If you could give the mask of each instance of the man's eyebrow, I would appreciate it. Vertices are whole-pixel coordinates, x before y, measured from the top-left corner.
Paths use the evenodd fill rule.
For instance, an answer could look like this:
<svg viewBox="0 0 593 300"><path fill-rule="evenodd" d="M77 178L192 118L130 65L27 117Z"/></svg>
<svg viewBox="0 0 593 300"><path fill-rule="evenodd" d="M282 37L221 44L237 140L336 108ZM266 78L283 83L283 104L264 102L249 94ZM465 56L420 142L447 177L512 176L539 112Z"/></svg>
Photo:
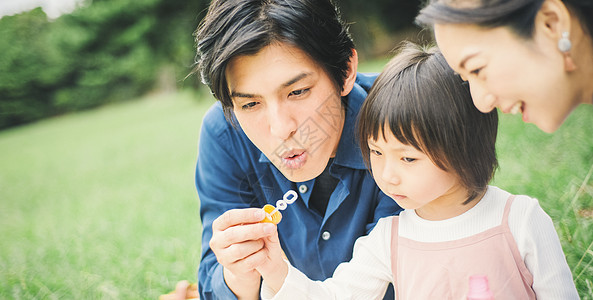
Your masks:
<svg viewBox="0 0 593 300"><path fill-rule="evenodd" d="M231 94L231 98L258 98L259 96L254 94L250 94L238 92L232 92Z"/></svg>
<svg viewBox="0 0 593 300"><path fill-rule="evenodd" d="M309 76L313 74L311 73L307 73L303 72L294 77L282 84L281 83L281 88L285 88ZM231 98L247 98L251 99L256 98L261 98L261 96L256 94L252 94L234 91L230 94Z"/></svg>
<svg viewBox="0 0 593 300"><path fill-rule="evenodd" d="M311 75L313 73L302 73L298 75L289 80L283 84L282 83L282 87L287 87L307 77Z"/></svg>

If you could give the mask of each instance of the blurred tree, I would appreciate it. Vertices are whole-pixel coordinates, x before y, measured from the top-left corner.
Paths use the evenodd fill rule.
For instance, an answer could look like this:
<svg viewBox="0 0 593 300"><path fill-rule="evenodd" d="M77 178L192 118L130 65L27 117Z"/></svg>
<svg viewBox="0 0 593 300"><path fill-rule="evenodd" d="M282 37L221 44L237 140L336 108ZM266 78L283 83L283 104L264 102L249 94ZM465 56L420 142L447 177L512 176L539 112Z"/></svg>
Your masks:
<svg viewBox="0 0 593 300"><path fill-rule="evenodd" d="M180 82L190 70L194 57L194 43L192 35L200 19L200 14L207 5L206 1L164 0L95 0L90 5L50 22L40 9L0 19L0 71L0 129L25 123L56 114L94 107L109 102L122 100L137 96L151 89L160 71L164 69L172 70L173 80Z"/></svg>
<svg viewBox="0 0 593 300"><path fill-rule="evenodd" d="M183 79L191 70L195 54L193 34L210 1L206 0L95 0L71 14L62 16L53 21L48 21L42 10L38 9L18 15L0 18L0 115L0 129L33 121L49 116L98 106L105 103L133 98L154 88L156 82L163 79L171 85L197 86L197 78ZM380 43L393 45L392 32L412 27L421 0L405 1L376 0L372 1L348 0L335 0L347 21L352 22L351 30L361 56L372 56Z"/></svg>
<svg viewBox="0 0 593 300"><path fill-rule="evenodd" d="M394 47L402 37L392 35L410 31L418 31L419 28L414 25L414 20L424 0L375 0L371 1L349 0L334 0L339 7L345 20L351 24L350 29L358 50L362 58L383 55ZM406 36L403 38L416 39L415 37Z"/></svg>

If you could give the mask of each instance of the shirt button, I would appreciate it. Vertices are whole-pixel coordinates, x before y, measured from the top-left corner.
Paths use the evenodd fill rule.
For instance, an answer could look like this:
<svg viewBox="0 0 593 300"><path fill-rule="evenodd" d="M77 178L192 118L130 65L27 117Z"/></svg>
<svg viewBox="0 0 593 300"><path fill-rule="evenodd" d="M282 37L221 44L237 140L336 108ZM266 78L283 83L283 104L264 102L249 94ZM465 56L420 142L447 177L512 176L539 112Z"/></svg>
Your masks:
<svg viewBox="0 0 593 300"><path fill-rule="evenodd" d="M321 236L323 240L327 240L326 241L330 239L331 235L329 231L325 231L321 234L323 235Z"/></svg>
<svg viewBox="0 0 593 300"><path fill-rule="evenodd" d="M302 193L306 193L308 191L308 187L304 184L301 184L299 187L299 192Z"/></svg>

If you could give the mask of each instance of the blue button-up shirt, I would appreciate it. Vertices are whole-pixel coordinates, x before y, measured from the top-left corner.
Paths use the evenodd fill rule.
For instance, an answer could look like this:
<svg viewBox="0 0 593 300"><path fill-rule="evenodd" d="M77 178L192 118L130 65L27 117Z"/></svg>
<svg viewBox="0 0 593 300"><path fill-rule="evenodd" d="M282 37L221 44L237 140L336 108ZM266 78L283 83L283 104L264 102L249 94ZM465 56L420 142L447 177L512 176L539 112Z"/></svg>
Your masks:
<svg viewBox="0 0 593 300"><path fill-rule="evenodd" d="M292 264L313 280L323 280L331 276L338 264L351 259L354 242L358 237L368 234L379 218L399 213L401 209L395 202L380 191L366 167L355 137L355 125L358 112L376 76L358 74L353 90L343 101L346 107L345 122L335 158L329 170L339 181L329 200L325 214L321 215L310 206L309 199L315 180L295 183L288 180L250 140L238 126L234 127L225 119L219 102L212 106L203 119L196 172L196 184L201 204L200 214L203 226L202 239L202 254L198 277L201 299L237 299L224 282L223 269L208 245L212 235L212 222L226 211L235 208L262 207L266 204L276 205L286 191L292 189L299 192L299 199L282 212L283 219L278 225L279 238L283 249Z"/></svg>

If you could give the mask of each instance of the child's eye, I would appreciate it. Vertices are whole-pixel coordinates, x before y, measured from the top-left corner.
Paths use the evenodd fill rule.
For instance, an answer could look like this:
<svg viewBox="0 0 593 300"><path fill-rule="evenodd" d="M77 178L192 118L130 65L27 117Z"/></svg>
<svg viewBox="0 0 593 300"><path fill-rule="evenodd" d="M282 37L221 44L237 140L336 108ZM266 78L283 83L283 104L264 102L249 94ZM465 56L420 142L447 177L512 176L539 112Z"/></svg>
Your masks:
<svg viewBox="0 0 593 300"><path fill-rule="evenodd" d="M289 96L295 96L297 97L302 96L311 90L308 88L304 89L297 90L290 92Z"/></svg>
<svg viewBox="0 0 593 300"><path fill-rule="evenodd" d="M403 157L402 160L403 161L407 163L411 163L417 160L415 158Z"/></svg>
<svg viewBox="0 0 593 300"><path fill-rule="evenodd" d="M249 110L251 109L259 103L255 102L250 102L248 103L247 103L241 106L242 109L245 110Z"/></svg>
<svg viewBox="0 0 593 300"><path fill-rule="evenodd" d="M370 152L372 154L376 156L381 156L382 154L382 153L376 150L371 149Z"/></svg>

